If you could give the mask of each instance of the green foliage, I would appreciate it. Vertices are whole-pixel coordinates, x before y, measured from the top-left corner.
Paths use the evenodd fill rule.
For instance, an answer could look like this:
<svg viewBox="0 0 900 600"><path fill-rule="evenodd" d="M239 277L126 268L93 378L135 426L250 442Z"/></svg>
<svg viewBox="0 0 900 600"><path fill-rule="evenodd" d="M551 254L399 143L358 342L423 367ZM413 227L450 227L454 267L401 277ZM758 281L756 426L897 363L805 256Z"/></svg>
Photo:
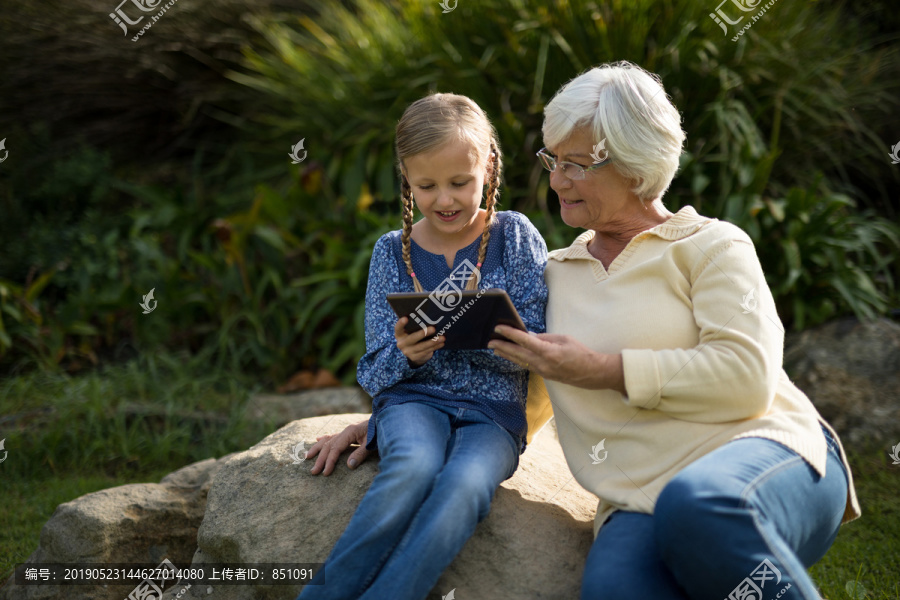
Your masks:
<svg viewBox="0 0 900 600"><path fill-rule="evenodd" d="M113 487L133 483L157 482L179 465L164 470L113 477L92 471L82 472L75 471L53 474L33 474L28 478L4 478L4 494L5 510L0 513L0 542L5 550L0 557L0 580L5 581L12 575L16 564L25 562L38 546L42 528L60 504L71 501L86 494Z"/></svg>
<svg viewBox="0 0 900 600"><path fill-rule="evenodd" d="M379 199L390 199L393 185L392 125L409 103L431 91L452 91L470 96L494 118L505 153L504 205L530 215L553 248L568 244L574 235L559 223L554 197L535 158L544 105L560 86L580 72L601 62L629 59L660 75L683 116L689 141L681 170L665 199L672 210L690 202L705 215L731 220L751 232L785 318L798 329L850 310L863 318L882 313L897 302L891 263L897 256L896 229L881 217L849 211L847 201L894 215L888 196L900 178L884 158L885 145L879 134L896 112L900 70L897 50L837 7L780 2L734 44L709 17L709 2L568 2L551 6L534 1L498 0L461 5L451 13L442 15L436 3L402 0L392 3L356 0L348 4L328 4L316 18L253 20L266 45L247 50L246 70L230 76L262 93L259 121L267 138L303 131L311 155L327 156L327 168L339 191L351 199L367 184ZM756 214L767 206L782 206L788 221L776 214ZM849 248L842 261L831 260L836 248Z"/></svg>
<svg viewBox="0 0 900 600"><path fill-rule="evenodd" d="M58 373L36 371L0 380L0 439L5 439L6 458L0 466L4 495L4 510L0 511L0 580L5 581L15 563L23 563L38 545L41 529L58 505L94 491L128 483L156 481L168 473L191 463L244 450L272 432L274 426L246 417L251 395L259 390L259 383L228 370L209 370L207 357L186 353L147 353L123 364L104 367L76 377Z"/></svg>
<svg viewBox="0 0 900 600"><path fill-rule="evenodd" d="M825 599L840 600L855 598L847 593L858 584L860 590L867 590L866 600L893 600L900 597L900 521L897 517L898 509L896 498L900 492L896 466L892 465L887 450L891 449L875 442L863 445L855 444L847 456L863 515L860 519L842 526L834 544L823 558L808 570Z"/></svg>
<svg viewBox="0 0 900 600"><path fill-rule="evenodd" d="M85 311L73 309L73 305L58 310L64 297L59 291L66 288L76 289L90 298L89 303L106 308L115 305L118 298L108 293L110 281L118 282L120 275L112 243L115 238L116 211L108 202L110 157L89 147L82 147L78 152L53 164L37 185L29 186L25 168L12 172L9 193L3 200L7 217L0 225L0 238L17 241L5 245L0 259L0 359L8 354L15 342L19 342L19 354L44 367L55 365L65 358L96 360L90 337L98 335L98 329L87 321ZM40 143L50 144L46 130L36 132ZM73 221L82 223L79 228L69 227Z"/></svg>
<svg viewBox="0 0 900 600"><path fill-rule="evenodd" d="M174 98L179 126L159 101L151 119L133 104L119 120L100 119L83 128L89 142L103 143L124 129L136 133L128 142L145 153L149 120L169 125L165 139L209 138L205 147L190 143L191 162L136 164L128 153L111 155L36 125L17 129L18 151L4 164L0 237L17 241L0 252L0 365L7 370L28 363L74 370L120 354L128 345L145 352L164 346L202 352L216 366L264 374L269 382L280 381L298 367L325 366L351 382L354 364L364 350L362 320L367 265L376 237L399 226L392 126L409 103L432 90L464 93L483 106L496 123L506 158L501 208L523 211L534 221L551 248L566 246L577 233L561 224L548 180L535 159L544 105L562 84L585 69L604 61L629 59L659 74L683 116L688 142L681 169L665 199L670 210L689 202L701 213L735 222L752 235L784 319L797 329L849 311L866 318L897 306L897 228L865 210L895 216L889 197L900 179L885 157L886 136L900 96L900 62L889 37L861 24L838 4L778 3L735 44L711 21L706 0L602 3L578 0L551 6L531 0L489 0L442 14L436 2L354 0L323 5L315 16L306 6L288 16L269 13L270 3L248 8L229 0L217 0L220 12L196 9L171 14L140 43L167 49L179 35L187 41L177 53L141 52L129 74L155 71L148 84L135 75L117 94L131 94L131 85L149 85ZM80 83L88 89L114 88L124 65L109 45L86 35L90 79ZM12 44L4 45L0 57L11 76L2 84L4 95L24 112L32 91ZM0 18L0 26L27 47L35 43L20 23L46 18L29 1ZM77 88L62 50L41 55L49 80ZM299 167L288 167L284 153L303 136L310 157ZM240 23L224 37L205 38L208 21L227 18ZM235 143L236 131L212 127L198 115L213 116L238 128L247 142ZM44 103L20 114L60 125ZM145 316L137 304L152 288L159 305ZM82 118L78 104L67 101L58 108L60 118ZM114 93L97 110L104 116L123 103ZM201 75L182 53L197 57L214 72ZM83 33L90 20L72 17L71 32ZM248 40L242 67L234 51L240 40ZM210 91L194 107L195 84ZM55 10L87 11L80 1Z"/></svg>
<svg viewBox="0 0 900 600"><path fill-rule="evenodd" d="M602 62L629 59L660 75L684 117L689 152L710 169L712 202L750 184L746 177L771 146L773 179L783 192L792 185L808 186L820 169L838 191L863 179L874 184L900 180L884 159L884 142L874 131L892 121L900 81L878 75L900 74L897 48L875 52L863 26L843 18L841 10L798 3L780 4L737 43L732 43L709 17L710 7L706 1L675 2L646 0L599 5L585 0L549 6L544 3L498 0L460 6L444 16L437 4L406 0L390 3L356 0L348 5L328 4L317 17L253 19L266 44L246 49L248 73L235 73L231 77L261 92L259 119L270 138L288 131L304 131L311 152L329 156L329 174L346 183L339 190L352 198L363 177L374 190L382 190L391 160L392 125L408 104L431 91L452 91L470 96L493 117L506 153L506 195L516 207L535 205L541 174L533 153L539 148L543 106L561 85L585 69Z"/></svg>
<svg viewBox="0 0 900 600"><path fill-rule="evenodd" d="M792 187L784 198L759 200L751 206L749 219L738 222L752 237L761 261L767 267L765 272L768 284L776 298L781 318L793 323L796 329L823 322L838 315L849 307L855 314L865 318L875 318L891 309L891 297L896 297L897 288L895 284L896 257L900 252L900 227L876 216L869 211L856 212L852 199L842 195Z"/></svg>
<svg viewBox="0 0 900 600"><path fill-rule="evenodd" d="M145 354L124 364L96 370L75 379L63 373L35 372L4 380L0 386L0 411L9 459L3 463L4 477L25 479L38 475L49 475L90 469L115 476L185 464L224 454L257 441L265 434L265 425L243 421L249 395L257 388L245 377L239 377L229 370L210 371L205 356L161 352Z"/></svg>
<svg viewBox="0 0 900 600"><path fill-rule="evenodd" d="M8 136L7 147L16 149L9 155L19 169L25 161L53 162L75 150L82 143L113 151L117 162L142 166L159 161L182 160L189 162L201 144L233 144L236 130L247 124L243 112L253 105L253 94L222 77L225 72L239 64L241 45L258 41L244 16L264 15L274 8L298 14L313 12L307 0L208 0L201 3L178 2L135 43L130 40L149 15L126 35L109 16L118 4L91 0L22 0L7 4L0 13L0 93L4 106L0 119L26 124L47 123L53 132L55 144L40 153L25 153L26 135L0 126L0 138ZM122 9L136 20L142 13L129 2Z"/></svg>
<svg viewBox="0 0 900 600"><path fill-rule="evenodd" d="M396 215L381 216L373 207L333 196L319 166L311 163L280 190L253 182L260 177L272 179L274 174L255 167L248 155L237 153L211 171L202 171L203 157L197 156L188 185L176 180L154 185L126 183L101 167L85 185L84 206L55 218L37 216L12 254L0 255L0 271L16 273L22 259L29 257L33 276L24 286L10 279L0 279L0 357L10 369L28 364L74 371L112 355L126 342L139 351L153 351L160 346L204 351L212 366L262 374L271 385L280 382L300 367L322 366L343 375L349 383L364 345L363 312L369 258L377 237L395 226ZM81 173L97 163L97 154L89 149L71 158L45 180L48 188L70 189L71 173ZM138 303L152 288L157 305L153 312L143 315ZM14 195L13 204L26 207L39 192ZM105 208L118 200L121 206L115 211ZM6 231L13 236L15 222Z"/></svg>
<svg viewBox="0 0 900 600"><path fill-rule="evenodd" d="M851 311L860 318L874 318L898 305L898 289L895 282L900 273L900 227L869 209L860 211L849 196L831 191L822 182L821 174L805 188L793 187L776 196L763 194L765 190L780 190L782 186L765 184L776 154L768 153L757 162L739 171L741 193L726 185L731 193L715 202L705 201L710 180L704 173L706 169L691 153L682 156L682 170L691 174L691 192L677 196L708 214L735 223L749 234L755 246L782 320L798 331Z"/></svg>

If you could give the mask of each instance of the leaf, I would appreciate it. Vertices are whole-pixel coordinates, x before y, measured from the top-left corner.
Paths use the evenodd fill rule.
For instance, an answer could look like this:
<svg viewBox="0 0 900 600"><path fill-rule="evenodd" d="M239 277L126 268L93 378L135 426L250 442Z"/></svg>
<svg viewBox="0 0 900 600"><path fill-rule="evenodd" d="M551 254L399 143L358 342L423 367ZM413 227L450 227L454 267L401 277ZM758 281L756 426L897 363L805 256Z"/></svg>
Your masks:
<svg viewBox="0 0 900 600"><path fill-rule="evenodd" d="M253 230L254 234L276 249L283 252L286 251L286 246L279 232L272 226L259 224Z"/></svg>
<svg viewBox="0 0 900 600"><path fill-rule="evenodd" d="M79 321L69 325L65 328L65 332L74 335L95 336L100 334L96 327L88 323Z"/></svg>
<svg viewBox="0 0 900 600"><path fill-rule="evenodd" d="M862 584L856 581L848 581L845 586L845 590L849 597L854 600L861 600L866 599L867 593L865 589Z"/></svg>
<svg viewBox="0 0 900 600"><path fill-rule="evenodd" d="M38 277L26 290L24 296L26 301L32 304L52 278L56 270L50 270Z"/></svg>

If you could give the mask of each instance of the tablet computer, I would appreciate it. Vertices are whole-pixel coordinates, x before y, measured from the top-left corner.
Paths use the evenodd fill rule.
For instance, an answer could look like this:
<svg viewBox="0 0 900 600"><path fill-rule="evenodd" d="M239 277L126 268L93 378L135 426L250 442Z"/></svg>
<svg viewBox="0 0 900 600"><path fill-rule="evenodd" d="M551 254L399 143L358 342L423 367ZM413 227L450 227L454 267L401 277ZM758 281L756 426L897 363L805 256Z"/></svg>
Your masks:
<svg viewBox="0 0 900 600"><path fill-rule="evenodd" d="M479 290L454 290L442 293L437 290L432 292L391 293L386 296L389 303L399 318L405 316L410 317L405 329L409 333L432 326L436 329L436 335L445 337L444 349L485 349L490 339L508 339L494 332L495 325L504 324L527 332L527 330L506 291L498 288Z"/></svg>

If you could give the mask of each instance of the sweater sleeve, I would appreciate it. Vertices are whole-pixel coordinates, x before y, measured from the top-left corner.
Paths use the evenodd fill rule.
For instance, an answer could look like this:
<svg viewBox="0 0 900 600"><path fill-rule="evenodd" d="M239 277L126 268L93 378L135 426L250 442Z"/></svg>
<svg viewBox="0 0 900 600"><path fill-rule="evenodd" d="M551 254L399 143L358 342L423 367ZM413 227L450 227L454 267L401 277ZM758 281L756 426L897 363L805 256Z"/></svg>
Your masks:
<svg viewBox="0 0 900 600"><path fill-rule="evenodd" d="M505 243L503 258L506 277L506 291L528 331L543 334L546 330L545 314L548 295L548 289L543 275L547 260L547 250L545 242L533 224L523 215L509 211L504 231ZM493 350L480 350L482 363L498 372L514 372L523 370L521 366L495 354Z"/></svg>
<svg viewBox="0 0 900 600"><path fill-rule="evenodd" d="M691 299L694 319L699 329L699 342L694 348L656 350L644 349L622 350L627 404L640 408L660 410L677 419L707 423L724 422L758 417L767 413L774 399L781 370L784 332L754 248L749 239L731 239L706 252L706 258L691 275Z"/></svg>
<svg viewBox="0 0 900 600"><path fill-rule="evenodd" d="M420 376L425 375L432 369L431 360L419 367L414 368L410 366L406 357L397 347L394 335L394 328L398 318L386 300L386 294L400 290L398 267L392 251L390 233L379 239L375 246L370 264L365 305L365 332L366 352L359 362L357 368L357 378L360 385L370 396L374 397L399 382L415 375Z"/></svg>

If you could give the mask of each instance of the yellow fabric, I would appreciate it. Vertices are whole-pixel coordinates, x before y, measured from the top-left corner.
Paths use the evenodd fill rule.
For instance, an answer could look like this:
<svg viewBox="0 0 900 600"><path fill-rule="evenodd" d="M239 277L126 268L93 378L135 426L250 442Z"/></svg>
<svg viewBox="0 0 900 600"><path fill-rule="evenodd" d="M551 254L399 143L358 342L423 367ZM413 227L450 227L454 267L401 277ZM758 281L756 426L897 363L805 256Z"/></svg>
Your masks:
<svg viewBox="0 0 900 600"><path fill-rule="evenodd" d="M808 398L790 380L782 368L784 331L750 237L734 225L701 216L686 206L666 222L634 237L607 268L586 249L595 232L583 232L570 247L550 252L545 274L548 289L547 332L571 336L593 351L622 355L626 394L613 390L587 390L548 379L559 439L569 467L579 484L599 498L594 534L615 509L652 514L658 494L678 471L735 438L756 437L771 439L793 449L822 476L826 470L826 443L819 424L826 424ZM839 448L849 477L845 523L861 514L843 447Z"/></svg>
<svg viewBox="0 0 900 600"><path fill-rule="evenodd" d="M527 444L531 443L534 436L549 420L553 415L552 407L545 383L542 377L531 371L529 375L528 393L526 403L527 434L526 439Z"/></svg>

